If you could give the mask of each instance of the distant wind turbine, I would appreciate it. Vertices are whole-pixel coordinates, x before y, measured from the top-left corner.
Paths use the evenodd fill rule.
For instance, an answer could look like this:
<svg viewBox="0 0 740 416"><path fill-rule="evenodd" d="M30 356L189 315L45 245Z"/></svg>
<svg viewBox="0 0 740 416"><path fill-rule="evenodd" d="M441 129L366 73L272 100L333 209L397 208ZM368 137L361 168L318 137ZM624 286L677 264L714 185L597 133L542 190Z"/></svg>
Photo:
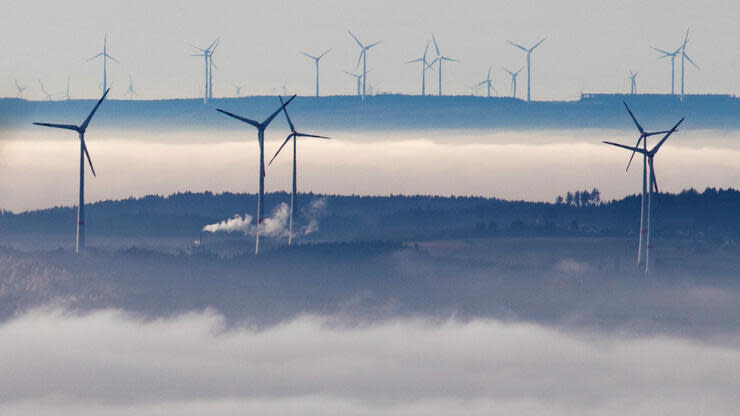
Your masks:
<svg viewBox="0 0 740 416"><path fill-rule="evenodd" d="M700 69L694 62L686 53L686 48L688 41L689 34L689 30L687 29L686 35L683 43L680 49L681 51L681 94L680 98L682 102L684 98L685 76L685 61L688 60L697 70Z"/></svg>
<svg viewBox="0 0 740 416"><path fill-rule="evenodd" d="M308 54L304 52L300 52L300 53L313 60L314 60L315 64L316 80L316 87L315 96L319 98L319 63L322 58L328 53L329 53L331 49L329 49L317 57Z"/></svg>
<svg viewBox="0 0 740 416"><path fill-rule="evenodd" d="M643 152L643 185L641 201L641 210L640 227L638 251L637 262L638 266L642 263L643 255L643 236L646 232L645 228L645 224L647 188L647 157ZM639 123L629 107L626 103L623 103L640 134L636 144L632 149L639 149L641 142L645 151L647 148L647 138L651 136L669 133L670 131L647 132ZM637 150L633 150L633 151L628 162L626 170L628 170Z"/></svg>
<svg viewBox="0 0 740 416"><path fill-rule="evenodd" d="M282 108L288 122L291 132L286 138L285 140L268 164L269 167L286 144L292 139L293 151L292 180L292 187L289 222L289 231L288 244L292 245L293 227L293 219L295 210L297 190L297 162L296 139L299 137L329 139L329 137L309 134L297 132L291 120L284 103ZM282 105L282 96L280 99Z"/></svg>
<svg viewBox="0 0 740 416"><path fill-rule="evenodd" d="M134 95L136 95L132 79L132 77L129 73L129 83L128 87L127 92L129 95L129 99L132 100L133 100Z"/></svg>
<svg viewBox="0 0 740 416"><path fill-rule="evenodd" d="M637 94L636 79L636 78L639 73L639 72L632 73L634 72L630 71L629 80L630 78L630 94L633 95Z"/></svg>
<svg viewBox="0 0 740 416"><path fill-rule="evenodd" d="M523 69L523 68L520 69L515 72L513 72L505 68L504 67L504 71L506 71L511 77L511 79L512 97L516 99L517 97L517 78L520 73Z"/></svg>
<svg viewBox="0 0 740 416"><path fill-rule="evenodd" d="M220 41L220 38L217 38L214 42L204 49L191 45L190 46L203 52L199 54L192 54L191 56L204 56L205 71L204 98L204 103L208 102L209 98L211 98L212 90L211 86L212 78L211 72L212 68L212 64L211 60L212 54Z"/></svg>
<svg viewBox="0 0 740 416"><path fill-rule="evenodd" d="M40 79L38 80L39 86L42 92L46 97L48 101L52 101L53 98L55 94L49 93L46 89L44 85Z"/></svg>
<svg viewBox="0 0 740 416"><path fill-rule="evenodd" d="M67 80L65 98L65 100L69 101L70 99L71 101L70 88L70 77L68 74Z"/></svg>
<svg viewBox="0 0 740 416"><path fill-rule="evenodd" d="M665 135L661 141L650 150L647 150L646 141L643 142L643 147L641 148L638 146L632 147L608 141L604 141L604 143L619 147L630 151L642 153L649 167L649 179L647 203L646 218L647 225L645 251L645 273L649 273L649 252L650 248L651 212L651 202L653 190L657 193L659 193L653 160L659 149L684 120L682 117ZM646 173L644 168L643 173L643 200L646 186ZM642 230L640 236L640 246L642 246Z"/></svg>
<svg viewBox="0 0 740 416"><path fill-rule="evenodd" d="M241 97L241 89L245 86L243 85L239 85L235 83L232 83L232 84L235 89L235 96L237 97Z"/></svg>
<svg viewBox="0 0 740 416"><path fill-rule="evenodd" d="M653 47L651 48L663 55L657 59L662 59L670 57L671 67L671 95L675 95L675 59L681 50L681 48L676 49L675 51L671 52Z"/></svg>
<svg viewBox="0 0 740 416"><path fill-rule="evenodd" d="M422 96L426 96L425 91L426 79L425 74L428 69L432 69L432 65L427 60L427 55L429 46L429 42L428 40L425 48L424 53L420 58L407 61L407 63L413 63L420 62L422 69L422 73L421 81L422 79L421 94Z"/></svg>
<svg viewBox="0 0 740 416"><path fill-rule="evenodd" d="M80 162L79 195L76 238L76 246L75 251L78 253L85 249L85 240L84 187L85 157L94 176L96 175L91 160L84 138L85 132L93 116L105 98L109 90L106 90L82 124L78 126L74 125L57 124L34 122L35 125L57 128L76 131L78 134L80 142Z"/></svg>
<svg viewBox="0 0 740 416"><path fill-rule="evenodd" d="M259 254L260 225L263 218L263 211L264 209L262 201L264 196L264 179L265 175L264 152L264 134L266 129L272 121L295 97L295 94L286 102L282 103L281 99L282 106L261 123L250 119L245 118L218 108L217 111L255 127L258 131L258 139L260 159L259 168L260 166L259 179L259 189L256 220L257 228L256 237L255 254Z"/></svg>
<svg viewBox="0 0 740 416"><path fill-rule="evenodd" d="M99 57L103 57L103 79L102 88L103 92L108 91L107 82L107 60L110 59L116 63L120 63L118 60L108 54L107 49L107 34L105 34L104 39L104 44L103 51L96 55L88 59L88 62L93 60Z"/></svg>
<svg viewBox="0 0 740 416"><path fill-rule="evenodd" d="M14 79L16 90L17 88L17 98L22 98L22 96L24 92L27 88L26 86L21 86L16 79L15 81Z"/></svg>
<svg viewBox="0 0 740 416"><path fill-rule="evenodd" d="M366 97L367 79L367 51L373 47L381 43L382 41L375 42L366 46L362 44L356 36L350 31L348 31L349 35L353 38L361 49L361 51L355 68L359 67L361 61L363 65L362 78L362 96L363 101Z"/></svg>
<svg viewBox="0 0 740 416"><path fill-rule="evenodd" d="M436 39L434 35L432 35L432 38L435 49L437 55L435 59L432 63L437 62L438 64L438 95L442 97L442 72L443 62L447 61L452 62L459 62L457 59L451 58L441 55Z"/></svg>
<svg viewBox="0 0 740 416"><path fill-rule="evenodd" d="M362 83L363 75L361 74L357 74L346 71L342 71L345 73L355 78L357 83L357 96L361 96L362 94Z"/></svg>
<svg viewBox="0 0 740 416"><path fill-rule="evenodd" d="M531 98L531 55L534 50L547 39L544 38L538 42L530 48L525 48L525 47L510 41L506 41L510 44L520 49L526 53L527 59L526 57L527 63L527 102L530 102Z"/></svg>
<svg viewBox="0 0 740 416"><path fill-rule="evenodd" d="M491 71L491 67L490 66L487 74L487 78L474 86L474 88L477 88L485 85L487 88L487 97L490 98L491 96L491 90L495 90L492 85Z"/></svg>

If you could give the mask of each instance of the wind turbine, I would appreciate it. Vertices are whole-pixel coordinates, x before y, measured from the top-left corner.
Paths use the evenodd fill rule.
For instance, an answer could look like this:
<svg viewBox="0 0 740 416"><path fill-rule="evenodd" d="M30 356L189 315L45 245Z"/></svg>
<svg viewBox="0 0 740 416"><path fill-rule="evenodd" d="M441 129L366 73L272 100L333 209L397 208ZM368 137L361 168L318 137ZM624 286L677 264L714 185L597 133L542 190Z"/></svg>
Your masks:
<svg viewBox="0 0 740 416"><path fill-rule="evenodd" d="M209 92L208 90L209 99L213 99L213 69L218 69L213 60L213 56L217 48L220 44L220 38L210 52L209 61L210 61L209 72Z"/></svg>
<svg viewBox="0 0 740 416"><path fill-rule="evenodd" d="M356 74L346 71L342 71L345 73L355 78L357 82L357 96L361 96L362 92L362 88L361 90L363 75L361 74Z"/></svg>
<svg viewBox="0 0 740 416"><path fill-rule="evenodd" d="M411 60L406 63L413 63L420 62L422 69L422 82L421 95L425 97L425 91L426 79L425 75L427 70L432 68L432 64L427 61L427 56L429 45L429 41L427 41L423 56L417 59Z"/></svg>
<svg viewBox="0 0 740 416"><path fill-rule="evenodd" d="M687 29L686 35L683 43L680 49L681 51L681 96L680 98L683 102L684 95L685 65L685 61L688 60L696 69L700 69L686 53L686 46L688 42L689 30Z"/></svg>
<svg viewBox="0 0 740 416"><path fill-rule="evenodd" d="M646 141L643 142L643 147L641 148L638 146L632 147L608 141L604 141L604 143L630 150L634 153L637 152L642 153L648 164L650 169L649 178L647 205L647 226L645 250L645 273L647 274L649 270L650 229L651 219L651 203L653 188L657 194L659 193L653 160L659 149L684 120L682 117L665 135L661 141L650 150L647 150ZM646 187L645 180L646 173L644 169L643 174L643 195ZM642 241L642 231L640 237L640 244Z"/></svg>
<svg viewBox="0 0 740 416"><path fill-rule="evenodd" d="M630 70L629 80L630 78L630 94L633 95L637 94L636 79L636 78L639 73L634 73Z"/></svg>
<svg viewBox="0 0 740 416"><path fill-rule="evenodd" d="M435 59L432 63L437 62L438 64L438 95L442 97L442 65L444 61L459 62L458 60L441 55L435 38L432 34L432 38L435 49L437 55Z"/></svg>
<svg viewBox="0 0 740 416"><path fill-rule="evenodd" d="M256 121L239 116L221 109L217 109L217 111L253 126L258 130L258 139L260 159L259 168L260 166L259 179L259 192L258 196L256 221L257 227L256 237L255 254L259 254L260 225L263 218L263 206L262 202L264 194L264 179L265 175L264 154L264 133L266 129L272 121L295 97L294 94L288 101L282 104L280 108L273 113L261 123Z"/></svg>
<svg viewBox="0 0 740 416"><path fill-rule="evenodd" d="M65 100L69 101L70 99L71 101L70 88L70 78L68 74L66 88Z"/></svg>
<svg viewBox="0 0 740 416"><path fill-rule="evenodd" d="M491 67L489 67L487 78L474 86L474 88L477 88L484 85L487 87L487 97L490 98L491 96L491 90L495 90L492 85L491 71Z"/></svg>
<svg viewBox="0 0 740 416"><path fill-rule="evenodd" d="M104 39L104 44L103 51L96 55L88 59L88 62L102 56L103 58L103 80L102 89L104 93L108 90L107 83L107 58L117 63L121 63L118 60L111 56L107 52L107 34L105 34Z"/></svg>
<svg viewBox="0 0 740 416"><path fill-rule="evenodd" d="M48 101L52 101L54 95L56 95L57 94L52 94L47 91L44 85L40 79L38 81L40 88L42 92L46 97Z"/></svg>
<svg viewBox="0 0 740 416"><path fill-rule="evenodd" d="M531 55L534 49L538 47L542 43L547 39L545 37L530 48L526 48L520 45L507 40L508 43L520 49L525 52L526 52L527 56L527 102L530 102L531 98Z"/></svg>
<svg viewBox="0 0 740 416"><path fill-rule="evenodd" d="M681 50L681 47L672 52L671 52L653 47L651 48L663 55L657 59L661 59L665 58L670 57L671 65L671 95L675 95L675 59Z"/></svg>
<svg viewBox="0 0 740 416"><path fill-rule="evenodd" d="M75 251L78 253L85 248L85 242L84 187L85 157L94 176L96 176L85 141L84 136L86 130L93 116L105 98L109 90L106 90L82 124L78 126L74 125L57 124L34 122L35 125L77 131L80 141L80 168L79 191L79 197L77 223L76 234L76 246Z"/></svg>
<svg viewBox="0 0 740 416"><path fill-rule="evenodd" d="M204 49L191 45L190 46L203 52L199 54L193 54L190 56L203 56L204 58L205 68L204 103L207 103L208 99L211 98L212 89L211 86L212 78L211 74L212 66L211 57L221 38L217 38L214 42Z"/></svg>
<svg viewBox="0 0 740 416"><path fill-rule="evenodd" d="M349 35L353 38L361 49L361 51L356 65L356 69L359 65L361 61L363 65L362 78L362 100L366 99L367 73L367 51L371 48L381 43L382 41L375 42L366 46L362 44L356 36L350 31L348 31Z"/></svg>
<svg viewBox="0 0 740 416"><path fill-rule="evenodd" d="M641 264L642 260L643 246L643 234L646 232L644 224L645 224L647 184L647 157L643 152L643 183L641 201L641 210L640 227L638 251L637 264ZM647 138L654 135L664 134L669 133L669 131L647 132L640 124L626 103L626 102L623 103L640 134L636 144L633 149L639 149L642 141L643 146L643 150L647 150ZM628 170L637 150L634 150L631 155L627 166L626 171Z"/></svg>
<svg viewBox="0 0 740 416"><path fill-rule="evenodd" d="M23 92L28 88L20 85L17 80L14 80L17 91L17 98L22 98Z"/></svg>
<svg viewBox="0 0 740 416"><path fill-rule="evenodd" d="M289 222L289 233L288 244L292 245L293 227L293 215L295 211L297 188L297 161L296 142L298 137L316 138L325 139L331 139L328 137L297 132L289 116L284 103L282 108L288 122L291 132L286 138L285 140L268 164L269 167L286 144L292 139L293 151L292 180L292 187ZM282 105L282 96L280 99Z"/></svg>
<svg viewBox="0 0 740 416"><path fill-rule="evenodd" d="M127 91L130 100L133 100L133 96L137 94L136 93L134 89L132 78L132 77L129 73L129 85Z"/></svg>
<svg viewBox="0 0 740 416"><path fill-rule="evenodd" d="M235 96L237 97L241 97L241 89L242 89L244 85L239 85L235 83L232 82L232 84L235 89Z"/></svg>
<svg viewBox="0 0 740 416"><path fill-rule="evenodd" d="M520 69L515 72L513 72L505 68L504 67L504 71L505 71L511 76L512 96L512 97L516 99L517 97L517 78L519 74L523 69L523 68Z"/></svg>
<svg viewBox="0 0 740 416"><path fill-rule="evenodd" d="M308 54L304 52L300 52L300 53L313 60L314 60L315 64L316 76L316 91L315 93L316 97L319 97L319 62L326 54L330 52L331 49L328 49L322 54L317 57Z"/></svg>

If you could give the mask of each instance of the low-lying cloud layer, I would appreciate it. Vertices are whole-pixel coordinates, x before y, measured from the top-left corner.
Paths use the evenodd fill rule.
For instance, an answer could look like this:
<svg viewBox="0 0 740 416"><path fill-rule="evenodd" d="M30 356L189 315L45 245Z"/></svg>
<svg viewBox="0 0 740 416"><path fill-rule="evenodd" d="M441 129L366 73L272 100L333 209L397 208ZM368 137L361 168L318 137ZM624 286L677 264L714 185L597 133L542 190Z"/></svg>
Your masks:
<svg viewBox="0 0 740 416"><path fill-rule="evenodd" d="M574 415L737 414L740 408L735 396L740 387L740 341L736 339L717 344L704 343L669 337L635 337L622 334L566 333L540 326L491 320L457 321L394 320L356 327L327 318L304 317L266 329L226 328L222 317L208 311L159 320L140 320L112 309L79 316L56 310L37 310L0 325L0 413L4 415L188 415L275 414L298 415L478 415L505 414L528 415Z"/></svg>

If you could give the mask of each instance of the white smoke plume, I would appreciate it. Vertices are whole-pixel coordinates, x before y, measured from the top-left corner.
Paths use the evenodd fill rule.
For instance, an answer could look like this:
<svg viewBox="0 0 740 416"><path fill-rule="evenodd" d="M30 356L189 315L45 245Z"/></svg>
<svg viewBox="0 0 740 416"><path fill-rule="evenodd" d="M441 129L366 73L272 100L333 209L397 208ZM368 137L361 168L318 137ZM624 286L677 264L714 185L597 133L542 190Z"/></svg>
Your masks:
<svg viewBox="0 0 740 416"><path fill-rule="evenodd" d="M287 226L289 217L289 208L287 204L281 202L274 210L271 216L263 219L259 227L260 235L271 237L280 237L289 235ZM256 235L258 227L252 222L253 217L245 213L243 217L237 214L233 217L215 224L206 225L202 230L205 232L217 233L215 232L228 232L226 233L240 232L246 235Z"/></svg>
<svg viewBox="0 0 740 416"><path fill-rule="evenodd" d="M289 222L290 210L288 204L282 202L273 211L270 217L264 218L259 227L260 235L271 237L287 237L289 233ZM240 232L246 235L256 235L257 230L257 226L252 223L253 217L248 214L240 215L235 213L234 217L224 220L218 223L207 225L203 227L202 231L211 233L224 232L229 233ZM305 217L308 218L308 224L300 227L296 227L294 222L294 235L306 235L318 231L319 227L319 218L324 215L327 206L327 202L326 198L320 198L311 201L303 211Z"/></svg>
<svg viewBox="0 0 740 416"><path fill-rule="evenodd" d="M353 327L327 317L305 316L263 330L246 327L227 328L222 317L209 311L146 321L112 309L76 315L61 310L35 310L0 324L0 409L2 415L78 416L169 415L284 415L403 416L564 415L649 416L740 415L737 393L740 389L740 339L712 343L665 336L640 337L599 332L576 333L535 325L484 319L465 322L398 319Z"/></svg>

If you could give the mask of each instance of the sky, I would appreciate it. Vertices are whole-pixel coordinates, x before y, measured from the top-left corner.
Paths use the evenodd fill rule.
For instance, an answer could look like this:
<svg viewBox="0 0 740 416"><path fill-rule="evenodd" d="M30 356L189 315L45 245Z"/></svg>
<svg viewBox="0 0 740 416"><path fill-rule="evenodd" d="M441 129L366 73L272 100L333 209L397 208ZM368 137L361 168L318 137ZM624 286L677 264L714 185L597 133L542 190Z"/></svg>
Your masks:
<svg viewBox="0 0 740 416"><path fill-rule="evenodd" d="M188 44L205 47L219 36L222 41L215 55L214 96L234 96L232 83L243 85L242 94L275 94L284 84L289 93L312 94L314 89L314 65L298 51L316 54L332 49L321 63L321 86L323 94L353 94L355 81L342 70L354 71L359 49L346 32L350 29L364 42L384 41L368 53L369 83L379 92L419 93L421 68L404 62L421 56L433 32L443 55L461 60L444 67L444 91L450 94L471 94L471 86L483 80L490 66L493 70L494 86L500 94L510 94L509 81L502 67L515 70L525 66L525 53L505 43L507 39L530 46L546 36L547 40L533 53L532 97L539 100L577 99L582 92L623 92L629 88L628 71L638 71L638 92L663 93L670 90L670 63L650 48L678 49L688 27L692 31L687 52L701 69L687 68L686 88L689 93L740 93L740 35L737 19L740 14L740 3L731 0L697 1L610 1L576 0L565 2L539 1L380 1L368 2L328 0L307 2L295 1L251 2L179 0L147 1L117 1L71 0L62 2L5 0L0 20L0 96L16 96L15 79L28 89L24 97L40 100L39 78L52 93L63 93L69 76L72 98L90 98L99 94L102 75L102 61L85 62L102 49L104 33L108 33L109 53L120 61L109 66L112 97L124 98L130 75L139 99L201 96L203 85L203 61L190 55L197 51ZM436 72L431 72L427 87L436 91ZM526 90L526 74L522 74L519 84L520 97ZM681 70L677 63L677 83Z"/></svg>

